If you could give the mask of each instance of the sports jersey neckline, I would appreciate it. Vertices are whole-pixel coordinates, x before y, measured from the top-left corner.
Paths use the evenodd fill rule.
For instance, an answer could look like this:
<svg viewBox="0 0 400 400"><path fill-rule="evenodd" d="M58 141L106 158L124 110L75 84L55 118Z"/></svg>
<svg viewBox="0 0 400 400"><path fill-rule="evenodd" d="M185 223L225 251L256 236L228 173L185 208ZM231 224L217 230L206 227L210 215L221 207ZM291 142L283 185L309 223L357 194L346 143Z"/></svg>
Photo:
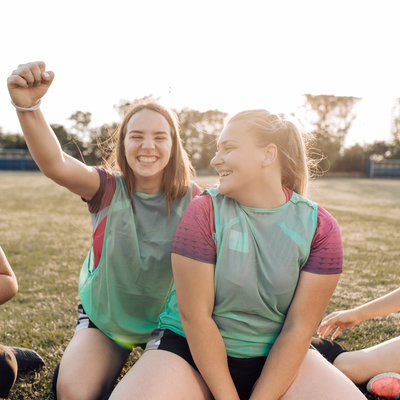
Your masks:
<svg viewBox="0 0 400 400"><path fill-rule="evenodd" d="M161 196L163 193L163 191L161 191L157 193L150 193L152 194L142 192L134 191L133 190L133 194L140 198L144 199L144 200L148 199L152 199Z"/></svg>

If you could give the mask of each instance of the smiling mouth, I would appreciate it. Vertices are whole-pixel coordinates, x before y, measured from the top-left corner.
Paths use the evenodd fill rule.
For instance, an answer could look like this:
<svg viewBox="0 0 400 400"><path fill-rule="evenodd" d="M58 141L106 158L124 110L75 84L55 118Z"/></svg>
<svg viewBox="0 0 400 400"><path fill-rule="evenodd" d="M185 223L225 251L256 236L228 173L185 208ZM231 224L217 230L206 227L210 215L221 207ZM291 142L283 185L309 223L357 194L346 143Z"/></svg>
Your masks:
<svg viewBox="0 0 400 400"><path fill-rule="evenodd" d="M220 173L219 171L219 176L220 178L228 176L232 173L231 172L225 171L221 171Z"/></svg>
<svg viewBox="0 0 400 400"><path fill-rule="evenodd" d="M144 163L153 163L157 161L158 159L158 157L154 156L138 156L137 158L139 162Z"/></svg>

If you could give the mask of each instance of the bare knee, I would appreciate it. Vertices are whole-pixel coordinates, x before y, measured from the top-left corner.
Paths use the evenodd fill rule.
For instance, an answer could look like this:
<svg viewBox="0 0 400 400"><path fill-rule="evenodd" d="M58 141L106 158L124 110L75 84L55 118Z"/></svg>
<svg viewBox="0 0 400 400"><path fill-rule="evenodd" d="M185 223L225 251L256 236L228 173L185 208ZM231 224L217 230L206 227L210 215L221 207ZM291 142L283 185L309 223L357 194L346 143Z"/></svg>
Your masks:
<svg viewBox="0 0 400 400"><path fill-rule="evenodd" d="M362 364L362 360L360 356L357 352L350 352L346 353L341 353L334 361L333 365L337 368L344 374L352 381L356 384L361 384L365 383L367 379L365 377L363 371Z"/></svg>
<svg viewBox="0 0 400 400"><path fill-rule="evenodd" d="M100 382L95 379L91 379L89 376L84 378L64 370L59 377L56 384L57 400L91 400L103 397L111 391L112 383L108 384L108 382Z"/></svg>

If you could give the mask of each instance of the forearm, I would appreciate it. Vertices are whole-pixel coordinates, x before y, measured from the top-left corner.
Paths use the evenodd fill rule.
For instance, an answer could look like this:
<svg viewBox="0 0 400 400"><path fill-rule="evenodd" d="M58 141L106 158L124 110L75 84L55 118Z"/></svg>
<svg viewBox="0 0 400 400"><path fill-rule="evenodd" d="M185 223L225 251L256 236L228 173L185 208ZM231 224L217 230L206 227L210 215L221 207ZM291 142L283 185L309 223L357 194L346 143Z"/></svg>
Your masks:
<svg viewBox="0 0 400 400"><path fill-rule="evenodd" d="M296 376L309 348L310 343L310 339L307 335L292 333L285 334L283 331L274 344L268 356L260 377L249 400L275 400L280 399L282 395L286 392L292 383Z"/></svg>
<svg viewBox="0 0 400 400"><path fill-rule="evenodd" d="M59 142L56 136L46 121L40 109L36 110L37 111L25 112L17 111L18 118L29 150L33 158L43 173L51 178L58 166L65 161L64 155Z"/></svg>
<svg viewBox="0 0 400 400"><path fill-rule="evenodd" d="M358 307L354 308L354 310L361 321L377 317L386 315L400 310L400 288L369 302Z"/></svg>
<svg viewBox="0 0 400 400"><path fill-rule="evenodd" d="M189 345L194 360L203 378L214 396L215 400L240 400L230 374L228 366L226 350L224 342L218 328L212 318L203 319L197 318L193 318L182 323Z"/></svg>

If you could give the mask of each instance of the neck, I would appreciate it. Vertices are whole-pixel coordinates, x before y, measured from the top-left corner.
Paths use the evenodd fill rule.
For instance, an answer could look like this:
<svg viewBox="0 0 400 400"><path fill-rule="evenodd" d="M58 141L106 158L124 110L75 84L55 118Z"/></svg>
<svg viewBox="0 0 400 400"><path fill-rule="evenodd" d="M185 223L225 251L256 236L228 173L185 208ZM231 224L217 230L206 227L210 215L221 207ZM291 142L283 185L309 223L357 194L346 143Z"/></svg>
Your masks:
<svg viewBox="0 0 400 400"><path fill-rule="evenodd" d="M236 196L231 196L241 204L248 207L270 209L277 208L283 205L287 202L285 193L282 187L280 175L273 178L271 176L267 179L256 182L253 186L249 186L244 190L240 190L240 193Z"/></svg>
<svg viewBox="0 0 400 400"><path fill-rule="evenodd" d="M155 194L160 192L162 187L162 178L149 177L149 178L140 177L135 179L134 191L139 192L149 194Z"/></svg>

